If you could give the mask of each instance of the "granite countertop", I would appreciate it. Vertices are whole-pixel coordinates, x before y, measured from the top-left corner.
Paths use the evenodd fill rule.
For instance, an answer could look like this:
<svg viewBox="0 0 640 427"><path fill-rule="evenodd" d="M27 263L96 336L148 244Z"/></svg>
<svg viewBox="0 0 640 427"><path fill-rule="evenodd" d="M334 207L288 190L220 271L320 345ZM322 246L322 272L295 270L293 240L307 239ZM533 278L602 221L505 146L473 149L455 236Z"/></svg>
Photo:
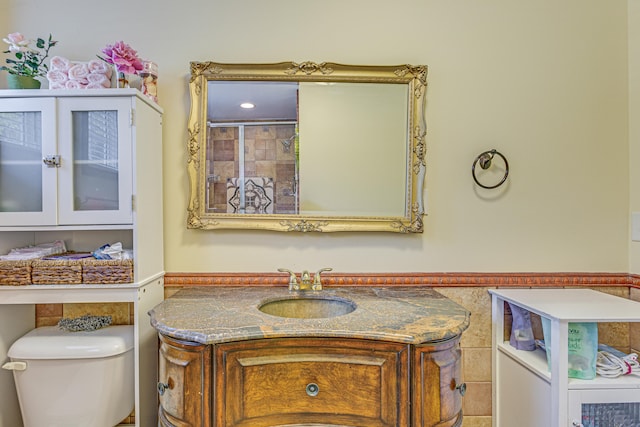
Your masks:
<svg viewBox="0 0 640 427"><path fill-rule="evenodd" d="M331 337L369 339L414 344L418 344L449 339L461 334L469 326L470 312L432 289L410 287L363 287L325 288L318 292L290 292L286 287L243 287L185 287L150 311L151 324L159 333L178 339L207 344L266 338L299 337ZM277 299L303 297L308 296L347 298L356 304L356 309L351 313L337 317L307 319L278 317L263 313L258 309L263 303Z"/></svg>

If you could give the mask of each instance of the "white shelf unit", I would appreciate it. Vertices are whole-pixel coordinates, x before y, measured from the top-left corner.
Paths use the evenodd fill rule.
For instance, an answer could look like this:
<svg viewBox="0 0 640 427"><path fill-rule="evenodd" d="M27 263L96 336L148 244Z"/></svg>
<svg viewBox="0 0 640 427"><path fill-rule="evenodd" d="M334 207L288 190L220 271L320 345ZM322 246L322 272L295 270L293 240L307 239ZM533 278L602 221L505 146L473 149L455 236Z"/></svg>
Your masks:
<svg viewBox="0 0 640 427"><path fill-rule="evenodd" d="M589 289L498 289L489 291L492 296L492 337L493 427L576 427L581 425L581 407L582 403L640 402L640 377L631 375L611 379L598 376L592 380L568 379L568 324L575 322L640 322L640 303ZM548 368L546 354L543 350L527 351L514 349L505 335L504 302L513 304L550 320L550 361L550 373Z"/></svg>
<svg viewBox="0 0 640 427"><path fill-rule="evenodd" d="M35 326L35 305L54 303L131 303L135 343L135 426L151 426L157 424L157 334L150 324L147 312L164 299L164 281L162 191L162 109L134 89L107 89L99 90L0 90L0 112L40 111L37 106L43 105L42 134L48 142L42 148L57 150L62 156L62 166L58 172L43 166L42 190L43 210L54 213L44 218L35 211L25 215L0 209L0 253L6 253L9 249L62 239L70 250L92 251L104 243L122 242L124 247L133 249L134 267L132 284L99 284L0 286L0 363L8 362L7 352L12 343ZM74 111L95 111L114 111L118 116L117 124L119 198L117 212L87 209L67 221L62 214L74 198L60 193L73 191L67 177L61 179L62 169L76 163L80 171L86 162L64 157L71 154L68 138L75 138L71 120ZM0 427L18 427L23 424L11 371L0 370ZM4 167L11 168L17 161L3 159L0 151L0 178ZM33 169L38 162L30 160L24 163ZM0 191L0 207L5 206L2 199L5 194ZM102 169L98 173L113 176ZM32 223L23 219L33 217ZM17 194L9 192L12 198Z"/></svg>

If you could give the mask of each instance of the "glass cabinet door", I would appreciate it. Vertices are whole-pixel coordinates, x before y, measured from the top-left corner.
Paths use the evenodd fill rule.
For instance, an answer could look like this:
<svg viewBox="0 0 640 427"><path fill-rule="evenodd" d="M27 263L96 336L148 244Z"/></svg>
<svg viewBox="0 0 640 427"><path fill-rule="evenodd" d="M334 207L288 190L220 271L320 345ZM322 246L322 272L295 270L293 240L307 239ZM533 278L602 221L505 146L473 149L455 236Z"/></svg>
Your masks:
<svg viewBox="0 0 640 427"><path fill-rule="evenodd" d="M59 170L59 201L58 212L60 225L83 224L124 224L132 222L132 172L131 101L127 98L61 98L58 105L59 123L59 142L62 159L62 164Z"/></svg>
<svg viewBox="0 0 640 427"><path fill-rule="evenodd" d="M56 225L56 219L56 143L55 99L50 98L15 99L2 99L0 103L0 226L47 225ZM45 164L45 158L49 164Z"/></svg>
<svg viewBox="0 0 640 427"><path fill-rule="evenodd" d="M619 378L610 381L611 388L591 390L570 390L568 400L569 418L572 426L581 427L640 427L640 388L621 388L615 387L616 380L626 383L629 378ZM635 387L639 384L635 380Z"/></svg>

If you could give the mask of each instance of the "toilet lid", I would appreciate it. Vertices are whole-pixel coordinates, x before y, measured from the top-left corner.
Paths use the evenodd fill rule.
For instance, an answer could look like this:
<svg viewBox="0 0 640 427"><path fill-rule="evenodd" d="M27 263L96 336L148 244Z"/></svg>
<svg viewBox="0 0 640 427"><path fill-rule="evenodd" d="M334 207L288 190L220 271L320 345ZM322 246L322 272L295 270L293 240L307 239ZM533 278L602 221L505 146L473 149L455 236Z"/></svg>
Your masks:
<svg viewBox="0 0 640 427"><path fill-rule="evenodd" d="M60 329L56 326L52 326L36 328L14 342L7 354L11 359L78 359L107 357L121 354L133 348L134 330L132 325L116 325L92 331L71 332Z"/></svg>

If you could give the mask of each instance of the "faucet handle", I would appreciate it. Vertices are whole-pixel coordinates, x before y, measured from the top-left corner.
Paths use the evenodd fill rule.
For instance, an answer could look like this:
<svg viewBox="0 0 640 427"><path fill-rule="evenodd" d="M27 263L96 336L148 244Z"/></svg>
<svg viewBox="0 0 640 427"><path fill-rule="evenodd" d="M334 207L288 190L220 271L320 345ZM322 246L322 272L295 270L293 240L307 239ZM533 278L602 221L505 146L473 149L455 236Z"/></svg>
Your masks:
<svg viewBox="0 0 640 427"><path fill-rule="evenodd" d="M285 272L289 274L289 290L299 290L299 285L297 281L297 277L296 277L295 273L290 270L283 268L278 268L279 273L280 272Z"/></svg>
<svg viewBox="0 0 640 427"><path fill-rule="evenodd" d="M310 274L308 270L304 270L301 274L301 284L303 284L307 285L311 283L311 278Z"/></svg>
<svg viewBox="0 0 640 427"><path fill-rule="evenodd" d="M332 268L323 268L319 270L315 273L312 289L315 290L322 290L321 273L327 271L332 271Z"/></svg>

